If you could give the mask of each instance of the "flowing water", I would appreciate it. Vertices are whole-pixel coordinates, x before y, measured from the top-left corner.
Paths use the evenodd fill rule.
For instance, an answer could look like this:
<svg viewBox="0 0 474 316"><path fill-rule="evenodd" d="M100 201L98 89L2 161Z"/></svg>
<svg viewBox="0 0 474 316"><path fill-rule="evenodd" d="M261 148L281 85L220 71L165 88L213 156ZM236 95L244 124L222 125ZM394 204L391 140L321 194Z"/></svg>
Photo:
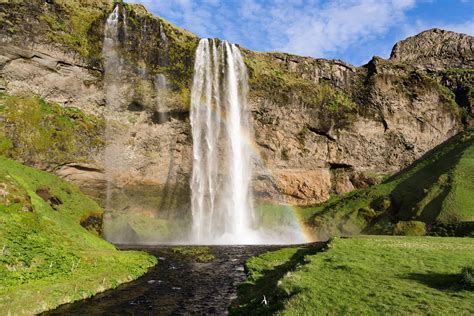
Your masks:
<svg viewBox="0 0 474 316"><path fill-rule="evenodd" d="M257 232L253 224L254 213L250 188L252 172L251 150L246 141L251 132L247 102L247 71L238 47L225 41L218 43L214 40L202 39L197 47L191 100L191 120L193 140L193 170L191 182L193 223L192 242L212 244L255 244L260 243Z"/></svg>
<svg viewBox="0 0 474 316"><path fill-rule="evenodd" d="M249 107L247 103L248 85L248 74L243 58L238 47L225 41L202 39L197 47L191 98L191 111L190 115L193 141L193 169L191 181L193 225L189 243L196 244L282 244L301 243L306 240L291 206L284 205L284 201L277 201L273 210L266 210L267 214L257 213L253 204L252 187L253 166L259 161L258 152L255 147ZM278 208L280 216L276 214Z"/></svg>
<svg viewBox="0 0 474 316"><path fill-rule="evenodd" d="M106 192L105 209L108 210L112 209L114 197L113 193L116 179L121 172L127 168L126 155L123 154L127 138L122 136L122 132L117 131L117 124L113 122L109 119L114 117L117 113L121 111L122 103L121 94L122 74L123 62L120 53L121 46L120 39L120 30L119 19L120 13L119 6L116 6L113 11L106 20L102 53L104 64L104 81L105 103L104 114L106 118L105 135L105 139L106 145L104 151L104 170L106 182ZM107 237L107 227L105 224L105 236Z"/></svg>
<svg viewBox="0 0 474 316"><path fill-rule="evenodd" d="M63 306L46 314L55 315L177 315L202 314L221 315L226 313L231 302L237 296L237 285L245 280L244 263L250 256L258 255L266 251L278 249L278 246L214 246L210 248L216 259L207 263L199 263L189 257L172 252L169 247L153 248L140 248L158 257L158 264L143 277L130 283L122 285L115 289L97 295L90 299Z"/></svg>

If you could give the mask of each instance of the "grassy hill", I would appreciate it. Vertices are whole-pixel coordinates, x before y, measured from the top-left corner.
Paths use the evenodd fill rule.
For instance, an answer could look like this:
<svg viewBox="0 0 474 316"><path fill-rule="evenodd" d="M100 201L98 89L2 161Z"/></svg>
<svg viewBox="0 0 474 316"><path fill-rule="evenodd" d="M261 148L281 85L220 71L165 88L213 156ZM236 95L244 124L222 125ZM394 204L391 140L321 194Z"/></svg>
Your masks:
<svg viewBox="0 0 474 316"><path fill-rule="evenodd" d="M360 233L381 234L423 235L427 230L429 234L446 235L466 235L473 234L472 224L474 217L474 129L468 129L428 153L408 168L387 179L382 183L363 190L355 191L341 197L336 197L321 205L300 210L302 214L321 240L331 236L356 234Z"/></svg>
<svg viewBox="0 0 474 316"><path fill-rule="evenodd" d="M262 315L278 314L285 315L338 315L345 314L368 315L426 315L470 315L474 313L474 280L472 276L474 257L466 255L474 252L474 239L468 238L385 236L369 237L363 236L353 238L333 239L323 252L320 246L312 246L284 249L251 258L246 264L248 275L247 281L240 286L238 297L231 308L231 314L239 315L243 314ZM262 303L264 296L268 304Z"/></svg>
<svg viewBox="0 0 474 316"><path fill-rule="evenodd" d="M0 309L3 313L24 314L38 313L55 307L61 304L88 297L98 292L115 287L119 284L137 278L146 272L148 268L156 263L156 259L144 253L119 251L113 246L98 236L102 211L94 201L82 194L76 186L60 179L53 175L27 167L4 157L0 156Z"/></svg>

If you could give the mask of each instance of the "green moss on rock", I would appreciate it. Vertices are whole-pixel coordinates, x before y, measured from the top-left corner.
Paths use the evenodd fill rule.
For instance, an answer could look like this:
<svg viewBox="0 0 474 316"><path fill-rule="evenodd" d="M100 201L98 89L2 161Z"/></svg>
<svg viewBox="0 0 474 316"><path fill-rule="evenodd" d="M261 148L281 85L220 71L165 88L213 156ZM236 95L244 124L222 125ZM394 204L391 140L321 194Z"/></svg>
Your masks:
<svg viewBox="0 0 474 316"><path fill-rule="evenodd" d="M0 127L0 154L15 158L17 160L33 165L45 164L52 165L58 165L74 161L79 162L85 162L104 145L103 136L105 125L102 119L88 115L76 108L62 107L56 104L49 103L35 96L23 96L19 97L0 94L0 119L4 122Z"/></svg>

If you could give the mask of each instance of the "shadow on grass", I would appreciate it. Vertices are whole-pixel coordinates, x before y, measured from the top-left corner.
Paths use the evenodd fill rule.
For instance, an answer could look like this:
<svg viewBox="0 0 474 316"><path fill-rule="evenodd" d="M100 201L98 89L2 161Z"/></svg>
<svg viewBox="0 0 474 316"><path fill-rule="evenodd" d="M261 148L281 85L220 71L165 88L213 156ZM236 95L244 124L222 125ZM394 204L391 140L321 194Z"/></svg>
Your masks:
<svg viewBox="0 0 474 316"><path fill-rule="evenodd" d="M291 296L286 293L278 287L278 283L284 276L287 272L294 271L298 266L305 265L304 260L305 256L315 254L322 251L327 243L313 243L313 244L300 247L293 256L292 256L284 263L269 270L264 270L263 275L254 283L244 283L238 286L238 297L233 303L230 308L230 315L271 315L283 308L283 301ZM268 303L266 306L263 302L264 295Z"/></svg>
<svg viewBox="0 0 474 316"><path fill-rule="evenodd" d="M403 278L416 281L429 287L439 290L444 291L455 292L463 290L469 290L469 287L463 284L461 280L462 278L460 274L452 273L451 274L445 273L411 273L403 276Z"/></svg>

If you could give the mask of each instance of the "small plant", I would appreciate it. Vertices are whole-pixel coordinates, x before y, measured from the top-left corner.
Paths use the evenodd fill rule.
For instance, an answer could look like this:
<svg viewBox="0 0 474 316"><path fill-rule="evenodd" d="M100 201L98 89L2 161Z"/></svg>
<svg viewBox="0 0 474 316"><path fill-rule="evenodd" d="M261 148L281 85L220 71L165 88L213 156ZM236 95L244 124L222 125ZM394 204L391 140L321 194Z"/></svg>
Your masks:
<svg viewBox="0 0 474 316"><path fill-rule="evenodd" d="M460 283L464 286L471 289L474 289L474 266L466 266L461 269L461 279Z"/></svg>
<svg viewBox="0 0 474 316"><path fill-rule="evenodd" d="M394 235L416 236L422 236L426 234L426 228L425 223L418 221L400 221L395 225L394 230Z"/></svg>

